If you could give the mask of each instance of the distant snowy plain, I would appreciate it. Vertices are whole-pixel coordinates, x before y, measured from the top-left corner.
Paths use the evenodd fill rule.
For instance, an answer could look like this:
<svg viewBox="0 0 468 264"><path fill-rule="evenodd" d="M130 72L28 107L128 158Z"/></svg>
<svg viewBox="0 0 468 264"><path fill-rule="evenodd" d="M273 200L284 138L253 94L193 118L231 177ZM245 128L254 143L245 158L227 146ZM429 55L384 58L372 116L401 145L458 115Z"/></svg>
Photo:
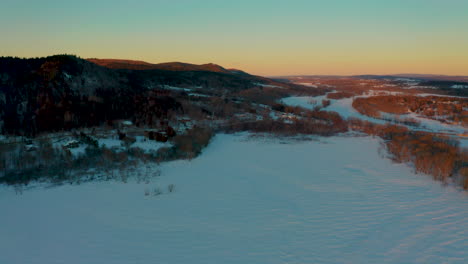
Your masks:
<svg viewBox="0 0 468 264"><path fill-rule="evenodd" d="M428 176L414 174L409 166L394 163L378 155L380 140L368 137L334 137L303 141L290 139L252 138L245 134L235 135L217 135L202 155L191 161L176 161L161 165L162 175L148 184L108 182L98 182L47 188L37 187L18 195L10 187L0 186L0 263L46 264L61 263L113 264L120 263L336 263L468 263L468 198L466 193L450 186L445 187ZM164 193L157 196L144 196L144 189L160 187ZM175 191L170 193L165 187L175 183Z"/></svg>

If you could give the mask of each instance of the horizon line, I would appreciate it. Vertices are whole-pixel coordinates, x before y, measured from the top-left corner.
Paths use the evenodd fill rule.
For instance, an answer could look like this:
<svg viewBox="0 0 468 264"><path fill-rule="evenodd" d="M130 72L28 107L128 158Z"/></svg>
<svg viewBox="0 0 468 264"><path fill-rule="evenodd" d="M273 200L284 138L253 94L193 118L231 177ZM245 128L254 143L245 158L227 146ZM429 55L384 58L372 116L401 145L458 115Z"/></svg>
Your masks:
<svg viewBox="0 0 468 264"><path fill-rule="evenodd" d="M345 77L368 76L378 76L401 77L406 77L402 75L411 75L414 77L420 76L421 77L461 77L468 78L468 73L465 75L456 74L456 75L443 74L431 73L394 73L390 74L386 73L372 74L367 73L345 74L332 74L305 74L267 75L251 74L252 75L262 76L267 78L290 77ZM12 57L10 58L29 59L37 59L46 58L50 57L63 55L68 56L73 56L85 60L97 59L102 60L111 60L130 61L146 63L155 65L159 64L172 63L180 63L196 65L203 65L212 64L220 66L228 70L233 69L245 71L242 69L230 67L226 67L221 64L212 62L208 62L199 64L189 62L181 61L174 61L152 62L140 59L113 58L108 57L106 58L90 57L86 58L76 54L68 53L64 53L62 54L55 54L44 56L37 56L23 57L12 55L1 55L0 58L5 58ZM246 72L250 74L250 73L247 70Z"/></svg>

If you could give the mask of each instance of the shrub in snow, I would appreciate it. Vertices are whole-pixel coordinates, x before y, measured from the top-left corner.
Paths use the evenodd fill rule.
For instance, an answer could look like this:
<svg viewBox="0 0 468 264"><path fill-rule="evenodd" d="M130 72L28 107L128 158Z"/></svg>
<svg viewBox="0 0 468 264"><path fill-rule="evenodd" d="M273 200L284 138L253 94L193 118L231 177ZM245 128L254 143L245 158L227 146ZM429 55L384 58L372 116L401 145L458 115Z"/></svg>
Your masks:
<svg viewBox="0 0 468 264"><path fill-rule="evenodd" d="M174 145L171 149L165 149L158 153L162 154L164 158L165 157L169 159L186 158L190 159L194 158L200 154L203 148L208 145L213 135L213 131L209 128L194 127L186 132L186 134L177 136L173 139Z"/></svg>
<svg viewBox="0 0 468 264"><path fill-rule="evenodd" d="M175 185L174 184L170 184L169 186L168 184L168 191L171 193L175 191Z"/></svg>
<svg viewBox="0 0 468 264"><path fill-rule="evenodd" d="M156 187L153 191L153 196L158 196L162 194L162 192L160 188Z"/></svg>
<svg viewBox="0 0 468 264"><path fill-rule="evenodd" d="M161 176L161 171L160 170L156 170L154 174L155 177L157 177Z"/></svg>

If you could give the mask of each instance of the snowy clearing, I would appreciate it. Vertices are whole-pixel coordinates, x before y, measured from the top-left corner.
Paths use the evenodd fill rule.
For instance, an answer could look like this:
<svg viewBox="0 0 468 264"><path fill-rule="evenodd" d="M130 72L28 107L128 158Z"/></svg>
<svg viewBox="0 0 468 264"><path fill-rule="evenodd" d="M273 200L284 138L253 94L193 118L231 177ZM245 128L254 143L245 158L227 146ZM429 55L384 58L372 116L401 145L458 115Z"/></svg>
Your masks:
<svg viewBox="0 0 468 264"><path fill-rule="evenodd" d="M314 88L318 88L318 85L314 83L303 82L299 82L296 84L298 84Z"/></svg>
<svg viewBox="0 0 468 264"><path fill-rule="evenodd" d="M394 164L378 155L379 140L368 137L344 137L318 138L314 141L293 141L285 139L248 138L244 135L218 135L201 156L193 161L177 161L165 164L161 167L163 175L150 184L103 182L69 185L52 188L35 188L17 196L11 188L0 186L0 206L2 213L0 220L0 263L88 263L280 263L467 263L468 200L466 193L433 181L429 176L413 174L408 166ZM164 194L156 196L144 196L144 189L160 187ZM175 192L169 193L166 187L175 183Z"/></svg>
<svg viewBox="0 0 468 264"><path fill-rule="evenodd" d="M356 110L352 106L353 98L346 98L338 100L331 99L327 99L325 94L325 96L321 96L313 97L309 96L291 97L284 98L281 100L284 104L292 106L297 106L312 110L318 105L322 105L322 100L325 99L330 101L330 105L325 108L326 111L333 111L339 113L342 117L346 119L351 118L358 118L364 120L370 121L376 123L382 124L386 123L386 121L370 117L363 115ZM318 103L316 104L311 104L311 102L315 101Z"/></svg>
<svg viewBox="0 0 468 264"><path fill-rule="evenodd" d="M131 145L131 147L136 147L141 149L146 153L154 153L159 149L163 147L170 147L173 145L169 142L159 142L154 140L150 140L143 136L136 136L136 142Z"/></svg>
<svg viewBox="0 0 468 264"><path fill-rule="evenodd" d="M284 89L284 87L279 86L275 85L271 85L260 83L254 83L254 85L262 87L271 88L277 88Z"/></svg>
<svg viewBox="0 0 468 264"><path fill-rule="evenodd" d="M162 88L164 89L176 91L189 92L193 91L191 90L193 89L187 88L176 87L168 85L164 85Z"/></svg>
<svg viewBox="0 0 468 264"><path fill-rule="evenodd" d="M164 143L149 139L144 136L135 136L135 142L130 144L129 147L133 147L142 149L146 153L150 153L155 152L159 149L163 147L170 147L172 143L166 142ZM125 151L126 149L124 141L118 139L114 136L115 137L99 138L98 141L98 146L102 146L118 151Z"/></svg>
<svg viewBox="0 0 468 264"><path fill-rule="evenodd" d="M468 87L468 85L452 85L451 88L456 89L467 89Z"/></svg>

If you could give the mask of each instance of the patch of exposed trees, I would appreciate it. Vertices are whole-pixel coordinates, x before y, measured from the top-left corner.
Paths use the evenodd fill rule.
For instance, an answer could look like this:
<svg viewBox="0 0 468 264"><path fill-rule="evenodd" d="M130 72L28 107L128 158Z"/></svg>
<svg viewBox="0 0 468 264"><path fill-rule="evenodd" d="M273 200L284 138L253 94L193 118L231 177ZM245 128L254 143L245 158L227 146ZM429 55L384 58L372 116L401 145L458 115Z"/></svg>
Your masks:
<svg viewBox="0 0 468 264"><path fill-rule="evenodd" d="M346 121L342 119L338 113L334 112L315 110L308 110L298 107L285 106L277 103L273 108L283 113L279 118L273 118L269 115L264 115L261 120L252 120L248 121L231 118L221 130L227 132L234 132L245 131L269 133L288 136L302 134L329 136L348 131L348 126Z"/></svg>
<svg viewBox="0 0 468 264"><path fill-rule="evenodd" d="M339 92L328 93L326 97L329 99L334 99L338 100L339 99L350 98L356 95L355 93L346 91L337 91Z"/></svg>
<svg viewBox="0 0 468 264"><path fill-rule="evenodd" d="M119 179L125 176L121 172L125 172L128 167L132 168L142 163L167 161L181 159L192 159L199 155L208 144L214 134L210 128L195 127L188 130L184 134L176 135L174 131L169 128L165 135L165 141L169 140L173 146L160 148L155 152L146 152L140 148L125 144L132 138L120 132L118 134L125 146L125 149L116 149L99 146L94 137L83 133L77 134L77 142L85 146L84 153L75 155L66 147L54 146L49 138L36 139L34 149L28 149L22 144L0 144L0 183L13 184L27 184L32 181L43 181L55 183L60 183L65 181L76 182L91 180L100 180ZM161 133L153 133L155 137ZM156 137L149 140L157 140ZM119 172L114 174L115 169Z"/></svg>
<svg viewBox="0 0 468 264"><path fill-rule="evenodd" d="M394 95L390 96L375 96L364 98L356 98L353 102L353 107L362 114L380 119L382 112L391 114L402 115L410 113L416 113L425 117L439 120L440 121L450 123L460 123L464 126L468 126L468 99L464 98L429 96L424 97L420 96L404 95Z"/></svg>
<svg viewBox="0 0 468 264"><path fill-rule="evenodd" d="M348 121L352 129L361 131L367 134L381 137L384 140L386 148L395 162L413 164L416 172L432 175L434 179L445 182L451 178L465 189L468 189L468 152L458 147L458 142L446 136L423 132L411 131L405 127L394 125L380 125L356 119L352 119Z"/></svg>

